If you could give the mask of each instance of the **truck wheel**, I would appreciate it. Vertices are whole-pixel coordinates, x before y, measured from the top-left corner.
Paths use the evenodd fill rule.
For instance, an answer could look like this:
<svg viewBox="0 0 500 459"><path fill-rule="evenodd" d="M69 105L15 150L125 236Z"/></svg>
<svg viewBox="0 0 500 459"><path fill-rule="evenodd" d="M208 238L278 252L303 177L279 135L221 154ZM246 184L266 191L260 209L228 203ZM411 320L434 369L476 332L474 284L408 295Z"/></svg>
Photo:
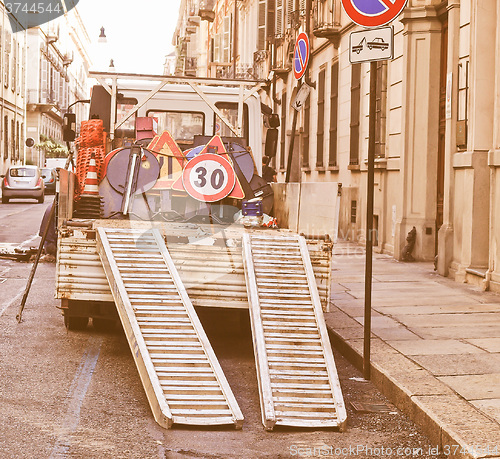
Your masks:
<svg viewBox="0 0 500 459"><path fill-rule="evenodd" d="M82 330L86 328L88 324L89 318L87 317L80 317L70 316L66 314L64 314L64 324L67 330Z"/></svg>
<svg viewBox="0 0 500 459"><path fill-rule="evenodd" d="M44 195L43 195L39 198L38 199L38 203L42 204L43 202L44 204Z"/></svg>
<svg viewBox="0 0 500 459"><path fill-rule="evenodd" d="M9 202L9 198L7 197L2 196L2 203L4 204L8 204Z"/></svg>
<svg viewBox="0 0 500 459"><path fill-rule="evenodd" d="M116 325L116 320L112 319L106 319L98 317L93 317L92 320L94 329L97 331L101 332L110 331L114 330Z"/></svg>

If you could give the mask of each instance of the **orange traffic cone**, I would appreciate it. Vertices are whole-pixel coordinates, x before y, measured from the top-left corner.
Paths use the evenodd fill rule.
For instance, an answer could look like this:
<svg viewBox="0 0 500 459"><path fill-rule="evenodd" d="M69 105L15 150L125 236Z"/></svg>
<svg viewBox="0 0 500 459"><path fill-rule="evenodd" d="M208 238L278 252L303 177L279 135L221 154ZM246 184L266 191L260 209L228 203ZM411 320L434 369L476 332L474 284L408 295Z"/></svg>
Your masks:
<svg viewBox="0 0 500 459"><path fill-rule="evenodd" d="M84 183L84 187L81 195L94 196L98 196L99 194L98 182L97 171L96 163L94 154L92 154L89 164L89 169L88 169Z"/></svg>
<svg viewBox="0 0 500 459"><path fill-rule="evenodd" d="M102 215L102 198L99 194L97 170L95 156L96 155L92 154L89 163L89 167L84 182L84 186L81 194L75 205L73 216L79 218L100 218Z"/></svg>

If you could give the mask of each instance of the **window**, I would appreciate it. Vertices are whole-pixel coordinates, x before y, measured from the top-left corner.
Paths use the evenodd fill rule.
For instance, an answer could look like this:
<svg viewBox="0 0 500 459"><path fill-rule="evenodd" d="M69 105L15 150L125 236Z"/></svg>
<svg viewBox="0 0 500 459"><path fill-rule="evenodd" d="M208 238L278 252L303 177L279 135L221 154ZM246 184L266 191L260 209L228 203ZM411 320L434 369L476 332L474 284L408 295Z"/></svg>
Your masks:
<svg viewBox="0 0 500 459"><path fill-rule="evenodd" d="M281 131L280 136L281 136L280 143L280 168L281 170L285 169L285 162L286 150L285 152L286 144L286 122L287 116L286 118L288 108L287 103L287 93L283 91L281 99L281 120L280 127Z"/></svg>
<svg viewBox="0 0 500 459"><path fill-rule="evenodd" d="M360 96L361 74L361 64L351 64L351 111L350 134L350 165L359 165L359 138L360 116Z"/></svg>
<svg viewBox="0 0 500 459"><path fill-rule="evenodd" d="M332 167L337 165L337 136L338 114L338 87L339 83L338 79L339 75L339 66L338 61L333 63L331 70L331 82L330 105L330 119L329 142L329 156L328 165Z"/></svg>
<svg viewBox="0 0 500 459"><path fill-rule="evenodd" d="M357 201L355 200L351 200L351 223L356 223L357 215Z"/></svg>
<svg viewBox="0 0 500 459"><path fill-rule="evenodd" d="M148 111L147 116L157 118L158 122L158 132L169 131L176 141L182 143L193 142L195 135L204 135L204 115L201 113L186 112L166 111Z"/></svg>
<svg viewBox="0 0 500 459"><path fill-rule="evenodd" d="M325 85L326 69L324 68L320 70L318 78L318 96L317 107L318 111L317 122L317 146L316 163L316 167L321 168L324 166L324 162L323 158L324 154L324 132L325 110Z"/></svg>
<svg viewBox="0 0 500 459"><path fill-rule="evenodd" d="M30 168L25 168L19 167L21 168L11 168L9 174L12 177L35 177L35 175L36 169Z"/></svg>

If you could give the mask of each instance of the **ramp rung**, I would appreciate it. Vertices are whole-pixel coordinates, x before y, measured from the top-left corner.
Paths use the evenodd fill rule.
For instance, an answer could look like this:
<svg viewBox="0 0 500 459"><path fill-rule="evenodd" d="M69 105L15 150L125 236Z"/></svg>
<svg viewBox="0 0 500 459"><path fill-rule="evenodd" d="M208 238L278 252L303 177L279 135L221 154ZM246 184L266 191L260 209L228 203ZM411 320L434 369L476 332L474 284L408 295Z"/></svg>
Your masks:
<svg viewBox="0 0 500 459"><path fill-rule="evenodd" d="M148 398L157 422L166 427L176 423L208 426L213 425L234 424L236 428L241 428L243 417L184 287L159 230L153 229L143 230L115 229L97 227L97 246L110 287Z"/></svg>
<svg viewBox="0 0 500 459"><path fill-rule="evenodd" d="M261 403L263 425L270 431L274 425L310 427L333 426L342 428L346 419L346 413L324 319L320 299L304 237L294 236L287 237L281 236L270 237L246 233L243 238L243 258L249 296L250 313Z"/></svg>

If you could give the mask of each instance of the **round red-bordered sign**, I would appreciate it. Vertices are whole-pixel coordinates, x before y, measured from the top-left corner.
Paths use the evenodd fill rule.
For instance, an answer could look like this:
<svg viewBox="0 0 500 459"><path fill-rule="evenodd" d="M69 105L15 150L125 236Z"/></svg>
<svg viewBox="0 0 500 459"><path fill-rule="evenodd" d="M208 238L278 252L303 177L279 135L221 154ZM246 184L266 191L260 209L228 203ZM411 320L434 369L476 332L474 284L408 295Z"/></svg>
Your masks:
<svg viewBox="0 0 500 459"><path fill-rule="evenodd" d="M294 50L293 67L294 75L297 80L301 78L304 74L306 70L309 59L310 49L309 41L308 37L306 33L303 32L298 35L295 45Z"/></svg>
<svg viewBox="0 0 500 459"><path fill-rule="evenodd" d="M342 0L342 4L347 15L357 24L366 27L376 27L384 25L394 20L401 12L406 5L408 0Z"/></svg>
<svg viewBox="0 0 500 459"><path fill-rule="evenodd" d="M205 202L215 202L220 200L229 195L235 186L236 180L234 169L228 160L219 155L211 153L206 153L197 155L187 163L182 173L182 181L184 188L189 195L197 200Z"/></svg>

